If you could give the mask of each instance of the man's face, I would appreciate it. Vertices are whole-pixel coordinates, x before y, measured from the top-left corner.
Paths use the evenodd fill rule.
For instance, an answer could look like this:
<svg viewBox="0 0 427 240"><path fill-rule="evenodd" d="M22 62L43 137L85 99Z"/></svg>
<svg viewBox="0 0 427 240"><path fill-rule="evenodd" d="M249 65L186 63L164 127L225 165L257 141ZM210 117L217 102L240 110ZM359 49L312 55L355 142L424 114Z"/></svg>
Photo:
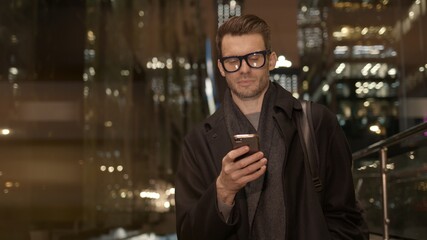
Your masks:
<svg viewBox="0 0 427 240"><path fill-rule="evenodd" d="M218 67L222 76L226 78L227 83L232 93L233 97L237 97L243 100L250 100L260 98L265 92L269 83L269 70L271 70L275 67L276 59L277 59L274 52L266 55L266 61L264 66L260 68L251 68L244 59L241 61L241 65L238 71L230 73L225 70L219 59L218 62ZM228 34L223 37L222 44L222 57L241 56L251 53L266 50L265 47L264 41L261 34L247 34L239 36L233 36Z"/></svg>

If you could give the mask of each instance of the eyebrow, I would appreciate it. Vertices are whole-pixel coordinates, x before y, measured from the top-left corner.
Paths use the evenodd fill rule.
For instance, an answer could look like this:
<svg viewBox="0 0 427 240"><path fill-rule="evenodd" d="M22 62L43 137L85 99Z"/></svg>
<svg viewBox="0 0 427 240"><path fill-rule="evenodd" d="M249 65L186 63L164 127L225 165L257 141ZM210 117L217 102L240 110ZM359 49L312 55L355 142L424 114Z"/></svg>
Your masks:
<svg viewBox="0 0 427 240"><path fill-rule="evenodd" d="M223 56L220 58L227 58L231 57L229 58L234 57L240 57L255 53L263 52L264 51L269 51L266 49L264 50L259 50L247 53L248 54L238 55Z"/></svg>

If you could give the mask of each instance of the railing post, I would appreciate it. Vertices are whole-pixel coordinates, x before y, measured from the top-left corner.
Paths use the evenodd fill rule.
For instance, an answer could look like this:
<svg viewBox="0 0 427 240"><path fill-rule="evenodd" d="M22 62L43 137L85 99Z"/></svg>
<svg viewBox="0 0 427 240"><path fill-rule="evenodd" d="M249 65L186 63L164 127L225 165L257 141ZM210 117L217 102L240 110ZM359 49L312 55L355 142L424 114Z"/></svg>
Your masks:
<svg viewBox="0 0 427 240"><path fill-rule="evenodd" d="M383 147L380 151L381 162L381 166L382 186L382 192L383 202L382 200L383 206L383 239L385 240L389 240L389 230L388 226L390 221L388 215L388 204L387 183L387 171L388 173L387 164L387 147Z"/></svg>

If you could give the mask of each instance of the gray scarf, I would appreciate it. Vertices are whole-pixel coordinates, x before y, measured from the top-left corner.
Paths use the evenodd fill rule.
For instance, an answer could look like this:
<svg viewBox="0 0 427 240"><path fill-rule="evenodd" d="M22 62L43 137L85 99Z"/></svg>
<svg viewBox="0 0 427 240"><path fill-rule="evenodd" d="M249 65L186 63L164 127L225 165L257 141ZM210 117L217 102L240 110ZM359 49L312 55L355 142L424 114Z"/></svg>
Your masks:
<svg viewBox="0 0 427 240"><path fill-rule="evenodd" d="M265 239L273 240L285 238L285 212L282 176L283 163L285 156L284 142L278 131L273 118L274 109L273 109L277 91L276 86L270 84L263 101L259 122L258 133L246 117L237 106L232 99L230 91L225 94L224 102L225 121L231 140L234 134L253 133L257 133L260 137L260 149L264 154L268 161L266 174L258 179L246 185L245 190L248 208L248 215L250 230L250 239L254 240Z"/></svg>

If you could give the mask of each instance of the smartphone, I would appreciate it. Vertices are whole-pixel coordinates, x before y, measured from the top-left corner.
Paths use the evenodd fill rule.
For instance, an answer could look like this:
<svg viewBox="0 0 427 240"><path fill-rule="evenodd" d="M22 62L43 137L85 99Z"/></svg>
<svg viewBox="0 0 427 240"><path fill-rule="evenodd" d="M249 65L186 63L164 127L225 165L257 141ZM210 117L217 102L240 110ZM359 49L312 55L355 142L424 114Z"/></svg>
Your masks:
<svg viewBox="0 0 427 240"><path fill-rule="evenodd" d="M257 134L238 134L233 136L234 139L233 144L233 148L235 149L244 146L249 146L250 149L249 152L237 158L236 160L239 160L243 158L253 154L259 151L259 138Z"/></svg>

